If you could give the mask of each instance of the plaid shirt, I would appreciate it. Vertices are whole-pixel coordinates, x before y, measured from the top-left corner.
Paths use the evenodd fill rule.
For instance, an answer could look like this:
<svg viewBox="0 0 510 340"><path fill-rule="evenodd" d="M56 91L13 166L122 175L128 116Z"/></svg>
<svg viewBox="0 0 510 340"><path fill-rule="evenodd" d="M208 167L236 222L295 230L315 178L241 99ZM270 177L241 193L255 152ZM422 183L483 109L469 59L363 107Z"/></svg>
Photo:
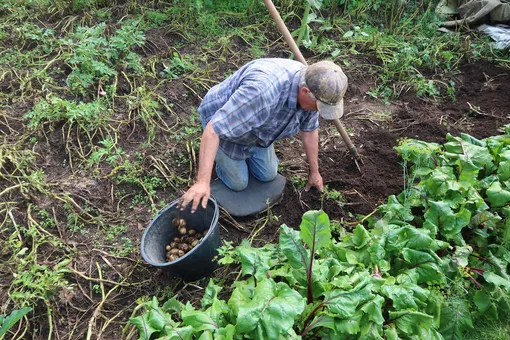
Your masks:
<svg viewBox="0 0 510 340"><path fill-rule="evenodd" d="M272 58L274 59L258 59L247 64L221 83L215 86L207 93L198 109L204 128L210 120L212 127L220 139L220 147L231 159L242 160L250 157L249 146L257 145L261 147L268 147L276 140L292 136L301 131L312 131L318 128L318 111L306 111L298 106L297 100L300 71L305 67L301 63L292 60Z"/></svg>

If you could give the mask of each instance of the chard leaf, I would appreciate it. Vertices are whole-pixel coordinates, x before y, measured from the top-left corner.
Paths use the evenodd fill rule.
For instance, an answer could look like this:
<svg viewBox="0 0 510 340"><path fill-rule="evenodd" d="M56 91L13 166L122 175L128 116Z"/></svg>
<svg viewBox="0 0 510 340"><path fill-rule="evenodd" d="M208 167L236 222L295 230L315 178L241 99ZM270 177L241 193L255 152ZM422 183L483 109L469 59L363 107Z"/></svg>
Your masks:
<svg viewBox="0 0 510 340"><path fill-rule="evenodd" d="M236 332L239 334L249 334L259 328L256 332L262 334L264 339L278 339L282 334L286 334L292 327L298 314L304 310L305 306L304 298L300 294L293 290L285 283L276 283L272 280L266 279L259 282L256 287L250 300L240 306L237 317Z"/></svg>
<svg viewBox="0 0 510 340"><path fill-rule="evenodd" d="M310 256L308 250L304 248L303 243L301 240L299 232L292 229L283 224L280 229L280 239L279 241L280 249L288 259L291 266L296 269L305 268L308 272L308 266L310 262Z"/></svg>
<svg viewBox="0 0 510 340"><path fill-rule="evenodd" d="M471 218L469 226L472 228L488 228L490 227L495 228L497 223L501 220L501 217L488 211L483 211L478 213Z"/></svg>
<svg viewBox="0 0 510 340"><path fill-rule="evenodd" d="M435 168L437 165L435 155L441 152L441 145L434 143L428 143L423 141L411 139L407 139L401 144L395 148L402 157L405 160L431 168Z"/></svg>
<svg viewBox="0 0 510 340"><path fill-rule="evenodd" d="M165 330L165 333L164 340L190 340L194 339L195 331L192 326L184 326L186 327L181 327L169 330Z"/></svg>
<svg viewBox="0 0 510 340"><path fill-rule="evenodd" d="M418 305L422 306L425 304L420 300L426 299L426 293L420 288L418 286L411 283L406 283L402 285L384 285L380 292L389 298L393 301L393 307L397 310L404 310L409 308L418 309ZM417 288L416 290L412 288Z"/></svg>
<svg viewBox="0 0 510 340"><path fill-rule="evenodd" d="M501 207L510 202L510 191L502 188L501 183L496 181L496 182L492 183L486 192L488 201L490 202L493 207Z"/></svg>
<svg viewBox="0 0 510 340"><path fill-rule="evenodd" d="M404 310L402 311L394 312L390 311L389 314L390 318L396 326L397 330L409 336L415 335L420 333L422 328L427 329L434 329L434 322L432 316L428 315L424 313L417 312L410 310Z"/></svg>
<svg viewBox="0 0 510 340"><path fill-rule="evenodd" d="M484 167L491 167L493 159L487 147L483 146L475 145L468 142L467 143L456 137L453 137L449 140L456 140L451 142L444 144L444 148L448 153L452 153L452 156L446 153L444 154L448 156L455 157L455 154L465 159L470 161L477 166L481 168Z"/></svg>
<svg viewBox="0 0 510 340"><path fill-rule="evenodd" d="M454 253L453 259L457 264L458 265L462 267L466 267L468 264L468 259L469 255L473 252L473 250L471 246L468 245L463 247L461 246L457 246L455 250L455 255Z"/></svg>
<svg viewBox="0 0 510 340"><path fill-rule="evenodd" d="M202 333L198 339L199 340L212 340L214 339L213 334L211 331L206 331Z"/></svg>
<svg viewBox="0 0 510 340"><path fill-rule="evenodd" d="M208 285L205 290L204 296L201 300L201 305L202 307L206 307L210 305L216 298L217 300L218 293L222 290L222 286L215 285L212 279L210 279Z"/></svg>
<svg viewBox="0 0 510 340"><path fill-rule="evenodd" d="M311 249L315 252L321 248L331 243L331 237L329 217L324 211L320 210L321 211L309 211L304 214L302 220L300 227L301 232L300 233L301 239L308 245L309 249Z"/></svg>
<svg viewBox="0 0 510 340"><path fill-rule="evenodd" d="M364 227L360 224L358 224L356 228L355 228L353 232L353 237L351 238L352 244L353 242L355 249L359 249L365 246L371 239L370 235Z"/></svg>
<svg viewBox="0 0 510 340"><path fill-rule="evenodd" d="M185 325L191 326L197 331L213 331L220 328L216 320L206 311L195 310L188 307L181 312L181 316Z"/></svg>
<svg viewBox="0 0 510 340"><path fill-rule="evenodd" d="M134 324L137 328L139 332L139 335L140 339L145 340L150 340L152 334L161 330L163 329L157 329L151 326L149 321L150 321L149 313L144 313L143 315L133 318L130 319L130 323Z"/></svg>
<svg viewBox="0 0 510 340"><path fill-rule="evenodd" d="M334 333L336 336L335 318L331 316L324 313L322 313L314 318L306 328L303 332L308 332L311 330L315 328L321 328L323 327L334 331Z"/></svg>
<svg viewBox="0 0 510 340"><path fill-rule="evenodd" d="M240 306L242 306L250 302L255 286L253 278L248 279L250 280L242 281L235 281L234 283L235 287L228 302L228 306L231 308L233 315L238 315Z"/></svg>
<svg viewBox="0 0 510 340"><path fill-rule="evenodd" d="M375 297L364 304L361 308L362 311L368 316L368 320L372 321L376 324L378 325L382 325L384 321L384 319L382 315L382 306L384 302L385 301L383 297L379 295L376 295Z"/></svg>
<svg viewBox="0 0 510 340"><path fill-rule="evenodd" d="M384 333L387 340L399 340L401 339L398 335L396 328L387 326L384 330Z"/></svg>
<svg viewBox="0 0 510 340"><path fill-rule="evenodd" d="M490 319L494 320L498 320L498 312L497 308L491 300L491 298L488 293L484 290L477 290L474 295L474 302L478 309L481 314Z"/></svg>
<svg viewBox="0 0 510 340"><path fill-rule="evenodd" d="M496 286L502 287L507 291L505 292L510 293L510 280L508 280L494 273L487 271L486 270L483 274L484 279L488 282L493 284Z"/></svg>
<svg viewBox="0 0 510 340"><path fill-rule="evenodd" d="M453 171L453 167L443 166L435 169L434 170L426 181L422 182L425 187L425 191L436 196L440 196L445 195L448 189L447 183L450 181L457 181Z"/></svg>
<svg viewBox="0 0 510 340"><path fill-rule="evenodd" d="M169 314L165 313L162 309L160 309L158 305L158 301L156 297L153 297L152 301L147 304L150 306L149 316L148 321L150 326L159 331L163 330L168 327L168 328L172 329L178 326L178 324L172 320Z"/></svg>
<svg viewBox="0 0 510 340"><path fill-rule="evenodd" d="M388 203L379 207L379 210L387 214L389 218L398 218L404 221L413 221L414 217L409 206L405 206L401 204L395 195L388 196Z"/></svg>
<svg viewBox="0 0 510 340"><path fill-rule="evenodd" d="M360 329L360 322L362 317L362 313L358 312L350 317L341 319L335 318L335 328L338 333L343 334L355 334L359 333ZM346 338L344 337L339 337L342 338Z"/></svg>
<svg viewBox="0 0 510 340"><path fill-rule="evenodd" d="M507 150L499 154L500 158L500 161L498 169L497 174L500 180L501 181L505 181L510 179L510 149Z"/></svg>
<svg viewBox="0 0 510 340"><path fill-rule="evenodd" d="M174 297L172 297L172 298L165 302L162 307L162 310L167 313L171 313L175 312L180 313L180 312L184 307L184 305Z"/></svg>
<svg viewBox="0 0 510 340"><path fill-rule="evenodd" d="M381 337L382 329L381 325L379 325L373 322L369 322L365 323L362 322L363 326L361 328L361 333L358 339L359 340L383 340L382 335Z"/></svg>
<svg viewBox="0 0 510 340"><path fill-rule="evenodd" d="M458 213L454 213L448 203L429 200L429 207L424 216L426 219L424 226L425 227L433 232L438 230L447 239L456 241L456 237L464 227L468 225L471 217L471 212L465 208L461 208Z"/></svg>
<svg viewBox="0 0 510 340"><path fill-rule="evenodd" d="M235 327L234 325L230 324L229 324L222 328L218 329L215 333L215 337L214 340L233 340L236 332Z"/></svg>
<svg viewBox="0 0 510 340"><path fill-rule="evenodd" d="M267 245L262 248L253 248L249 242L246 238L236 249L236 251L240 259L242 266L242 275L252 275L258 280L263 278L266 276L266 272L271 268L271 261L275 255L275 251L273 245Z"/></svg>
<svg viewBox="0 0 510 340"><path fill-rule="evenodd" d="M367 276L363 276L360 282L352 289L348 291L336 289L325 292L325 296L324 305L326 305L329 312L341 318L350 318L355 314L357 306L372 298L374 294L371 294L369 283L371 279Z"/></svg>

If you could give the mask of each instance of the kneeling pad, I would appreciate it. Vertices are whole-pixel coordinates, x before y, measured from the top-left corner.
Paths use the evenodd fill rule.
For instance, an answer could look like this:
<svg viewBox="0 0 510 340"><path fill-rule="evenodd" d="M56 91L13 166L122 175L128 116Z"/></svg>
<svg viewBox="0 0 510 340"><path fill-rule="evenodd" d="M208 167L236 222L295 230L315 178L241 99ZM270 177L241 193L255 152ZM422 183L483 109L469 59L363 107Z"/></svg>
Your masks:
<svg viewBox="0 0 510 340"><path fill-rule="evenodd" d="M279 174L273 181L267 182L262 182L256 179L250 174L247 188L239 192L229 189L219 178L211 184L211 194L216 199L217 203L233 216L241 217L259 213L278 203L282 197L286 182L286 178Z"/></svg>

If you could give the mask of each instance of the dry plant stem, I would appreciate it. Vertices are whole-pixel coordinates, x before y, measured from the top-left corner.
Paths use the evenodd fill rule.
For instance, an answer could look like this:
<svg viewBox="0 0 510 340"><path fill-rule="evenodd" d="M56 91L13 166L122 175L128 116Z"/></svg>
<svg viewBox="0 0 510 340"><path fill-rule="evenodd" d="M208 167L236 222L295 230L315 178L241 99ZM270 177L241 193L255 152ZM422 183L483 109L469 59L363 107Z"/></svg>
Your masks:
<svg viewBox="0 0 510 340"><path fill-rule="evenodd" d="M53 331L53 327L52 312L50 305L46 302L47 313L48 319L48 324L49 328L48 335L48 340L51 340Z"/></svg>
<svg viewBox="0 0 510 340"><path fill-rule="evenodd" d="M10 209L9 211L8 209L8 214L11 219L16 230L16 233L20 242L22 242L22 239L19 230L17 226L17 224L12 213L12 209Z"/></svg>
<svg viewBox="0 0 510 340"><path fill-rule="evenodd" d="M88 329L87 333L86 340L90 340L92 336L92 330L96 320L100 314L103 306L106 301L110 295L114 291L121 286L121 282L117 283L117 285L116 285L105 294L104 286L102 276L102 272L100 266L98 262L96 262L96 265L98 269L98 273L100 281L100 284L102 299L101 301L94 311L92 316L88 323Z"/></svg>
<svg viewBox="0 0 510 340"><path fill-rule="evenodd" d="M143 189L146 193L150 201L152 206L154 207L156 206L151 194L149 192L146 188L141 179L139 179L140 185L141 185Z"/></svg>
<svg viewBox="0 0 510 340"><path fill-rule="evenodd" d="M90 282L109 283L107 284L117 285L121 286L126 287L138 286L151 281L151 279L146 280L141 282L131 283L127 283L123 282L121 283L105 279L99 278L95 278L87 276L85 274L70 266L68 266L69 270L75 274Z"/></svg>
<svg viewBox="0 0 510 340"><path fill-rule="evenodd" d="M99 332L97 336L97 339L101 339L103 333L110 324L112 322L126 311L131 305L121 310L116 314L112 317L106 318L107 319L103 326Z"/></svg>

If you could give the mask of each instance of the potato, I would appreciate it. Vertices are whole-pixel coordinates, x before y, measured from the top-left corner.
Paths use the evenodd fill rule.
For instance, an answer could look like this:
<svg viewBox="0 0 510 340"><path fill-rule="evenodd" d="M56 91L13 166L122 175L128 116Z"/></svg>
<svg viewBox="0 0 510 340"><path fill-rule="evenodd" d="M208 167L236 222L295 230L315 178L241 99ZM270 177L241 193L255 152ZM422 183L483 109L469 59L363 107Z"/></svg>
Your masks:
<svg viewBox="0 0 510 340"><path fill-rule="evenodd" d="M169 258L170 262L177 260L179 257L178 255L171 254Z"/></svg>
<svg viewBox="0 0 510 340"><path fill-rule="evenodd" d="M164 248L168 251L172 248L170 245L168 245Z"/></svg>
<svg viewBox="0 0 510 340"><path fill-rule="evenodd" d="M192 236L196 234L196 231L193 229L188 229L188 235Z"/></svg>
<svg viewBox="0 0 510 340"><path fill-rule="evenodd" d="M170 247L172 248L176 248L178 244L178 243L174 241L170 243Z"/></svg>
<svg viewBox="0 0 510 340"><path fill-rule="evenodd" d="M178 224L179 228L182 228L186 226L186 222L185 220L181 218L181 220L180 218L178 223L180 224Z"/></svg>
<svg viewBox="0 0 510 340"><path fill-rule="evenodd" d="M178 250L178 254L180 257L186 254L185 253L183 250L182 250Z"/></svg>
<svg viewBox="0 0 510 340"><path fill-rule="evenodd" d="M181 235L185 235L187 233L187 229L185 227L181 227L179 230L179 231Z"/></svg>
<svg viewBox="0 0 510 340"><path fill-rule="evenodd" d="M199 241L198 240L194 240L191 244L192 247L195 247L198 243Z"/></svg>
<svg viewBox="0 0 510 340"><path fill-rule="evenodd" d="M173 218L171 222L172 224L173 225L177 227L178 227L179 223L179 219L176 217L174 218Z"/></svg>
<svg viewBox="0 0 510 340"><path fill-rule="evenodd" d="M181 239L178 237L174 237L174 242L181 242Z"/></svg>
<svg viewBox="0 0 510 340"><path fill-rule="evenodd" d="M170 254L173 254L174 255L179 253L179 249L175 248L174 248L170 250Z"/></svg>

